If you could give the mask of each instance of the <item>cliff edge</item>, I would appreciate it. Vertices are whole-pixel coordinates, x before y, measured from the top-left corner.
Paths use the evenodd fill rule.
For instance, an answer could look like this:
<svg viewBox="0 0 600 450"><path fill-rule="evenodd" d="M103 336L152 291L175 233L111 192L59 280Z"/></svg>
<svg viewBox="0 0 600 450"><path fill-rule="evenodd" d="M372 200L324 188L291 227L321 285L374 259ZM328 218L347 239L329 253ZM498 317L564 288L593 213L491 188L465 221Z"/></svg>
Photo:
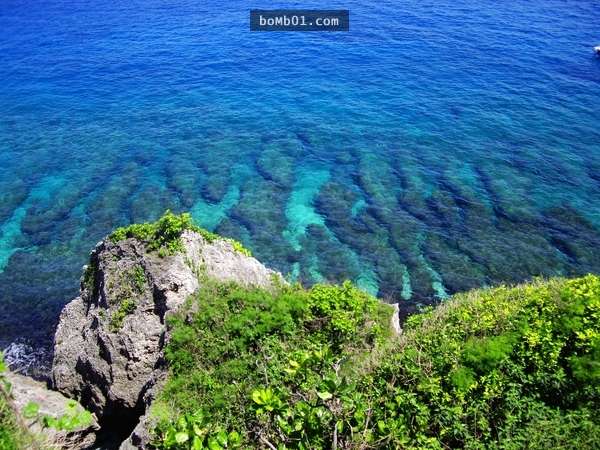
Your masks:
<svg viewBox="0 0 600 450"><path fill-rule="evenodd" d="M55 350L51 377L54 388L69 397L79 399L82 404L97 416L101 424L117 415L121 431L130 431L151 401L155 386L164 378L163 348L167 340L165 318L184 303L187 298L201 286L203 275L221 281L234 281L245 286L269 287L280 275L264 266L233 241L219 238L209 233L176 223L174 233L167 223L154 230L140 232L134 228L115 234L99 243L93 251L81 282L80 295L65 306L55 336ZM145 432L138 427L132 438L139 446ZM167 237L156 244L161 235Z"/></svg>

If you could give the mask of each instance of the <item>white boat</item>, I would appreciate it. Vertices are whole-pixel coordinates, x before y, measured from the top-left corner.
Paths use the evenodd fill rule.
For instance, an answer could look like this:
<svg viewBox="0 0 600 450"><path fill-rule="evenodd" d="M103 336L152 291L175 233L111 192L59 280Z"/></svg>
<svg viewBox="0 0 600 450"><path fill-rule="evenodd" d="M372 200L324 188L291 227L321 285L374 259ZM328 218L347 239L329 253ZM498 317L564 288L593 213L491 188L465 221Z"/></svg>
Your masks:
<svg viewBox="0 0 600 450"><path fill-rule="evenodd" d="M599 45L595 47L594 46L594 51L596 54L596 55L600 56L600 45Z"/></svg>

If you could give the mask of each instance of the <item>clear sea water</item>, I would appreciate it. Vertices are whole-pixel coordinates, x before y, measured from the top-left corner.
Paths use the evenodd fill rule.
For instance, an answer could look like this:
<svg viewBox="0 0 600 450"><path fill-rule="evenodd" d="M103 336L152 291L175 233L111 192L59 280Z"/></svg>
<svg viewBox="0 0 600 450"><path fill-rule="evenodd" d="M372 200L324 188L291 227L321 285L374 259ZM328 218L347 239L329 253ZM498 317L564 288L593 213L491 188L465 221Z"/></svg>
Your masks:
<svg viewBox="0 0 600 450"><path fill-rule="evenodd" d="M534 276L569 275L600 271L600 59L593 56L592 46L600 44L600 2L580 0L423 0L263 2L196 0L45 0L36 2L1 0L0 7L0 340L2 344L21 338L48 345L61 307L77 293L81 268L94 244L116 226L155 219L166 209L191 212L200 225L242 241L264 263L306 283L351 279L379 297L400 302L405 312L468 288L525 280ZM250 33L248 10L259 7L345 8L352 12L350 33Z"/></svg>

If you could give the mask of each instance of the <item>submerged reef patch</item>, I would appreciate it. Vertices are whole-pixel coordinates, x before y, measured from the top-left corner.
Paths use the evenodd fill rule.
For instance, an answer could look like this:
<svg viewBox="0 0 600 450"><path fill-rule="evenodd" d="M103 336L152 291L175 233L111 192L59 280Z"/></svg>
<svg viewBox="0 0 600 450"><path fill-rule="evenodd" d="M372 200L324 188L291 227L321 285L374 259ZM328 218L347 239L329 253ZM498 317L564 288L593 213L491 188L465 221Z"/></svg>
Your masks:
<svg viewBox="0 0 600 450"><path fill-rule="evenodd" d="M317 225L324 226L324 221L321 215L316 212L313 205L314 200L322 186L330 178L330 173L327 169L306 167L298 170L294 185L285 209L285 215L288 221L288 226L284 232L284 236L290 243L293 249L297 251L301 250L300 240L306 233L308 226L313 225Z"/></svg>

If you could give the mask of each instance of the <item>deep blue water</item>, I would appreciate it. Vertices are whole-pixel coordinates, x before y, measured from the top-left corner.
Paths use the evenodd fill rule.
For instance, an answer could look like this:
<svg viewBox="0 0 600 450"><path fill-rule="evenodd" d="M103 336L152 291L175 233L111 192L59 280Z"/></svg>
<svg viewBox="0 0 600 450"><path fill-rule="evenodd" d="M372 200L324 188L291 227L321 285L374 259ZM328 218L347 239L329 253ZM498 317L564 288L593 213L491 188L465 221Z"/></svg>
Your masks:
<svg viewBox="0 0 600 450"><path fill-rule="evenodd" d="M600 60L593 55L592 46L600 44L600 1L510 0L306 1L299 3L192 0L0 1L0 342L6 343L20 336L48 344L60 309L77 291L80 271L92 246L117 225L156 219L165 209L190 210L199 224L242 241L263 262L306 283L349 278L381 297L400 300L404 311L468 288L522 280L539 275L571 275L600 270ZM351 9L350 33L250 33L248 19L250 8L304 7Z"/></svg>

